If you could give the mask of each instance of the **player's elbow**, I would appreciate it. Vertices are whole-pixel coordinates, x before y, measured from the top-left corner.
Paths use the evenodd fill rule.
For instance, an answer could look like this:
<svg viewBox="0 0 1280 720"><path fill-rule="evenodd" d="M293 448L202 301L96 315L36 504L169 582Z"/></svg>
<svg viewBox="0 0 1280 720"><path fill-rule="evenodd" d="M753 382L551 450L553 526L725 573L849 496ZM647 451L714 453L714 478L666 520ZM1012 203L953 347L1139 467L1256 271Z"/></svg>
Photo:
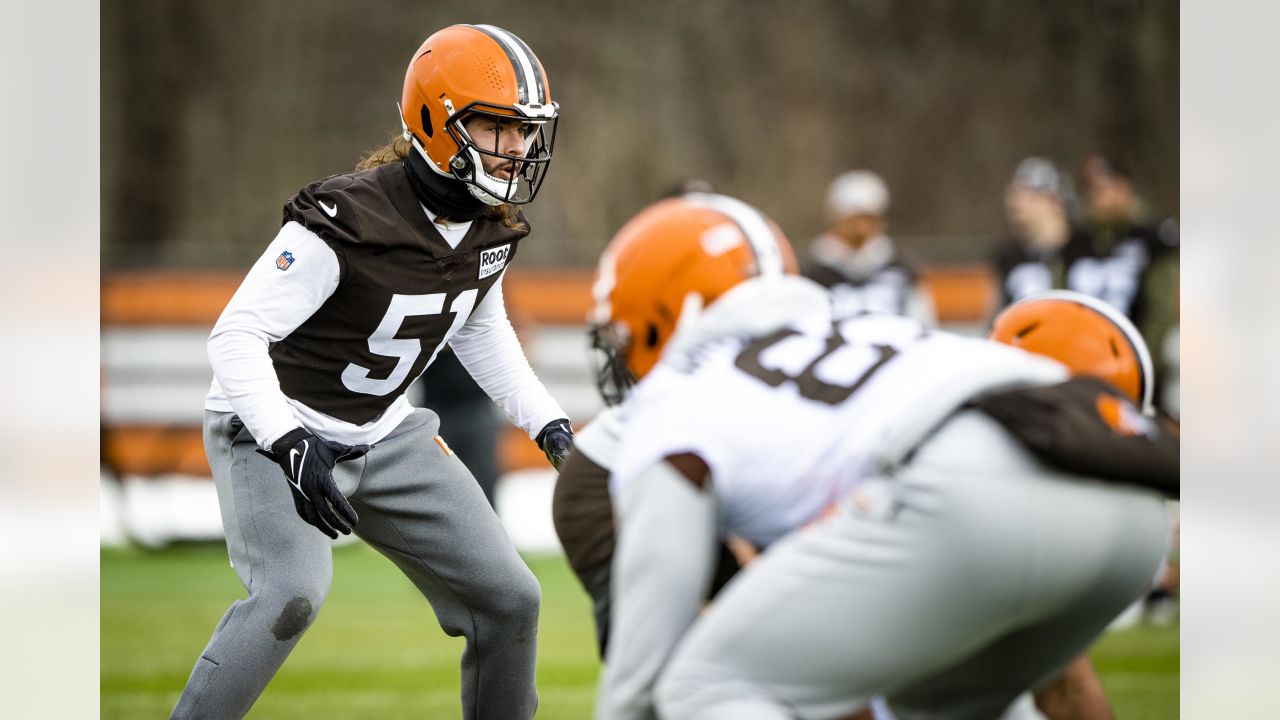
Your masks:
<svg viewBox="0 0 1280 720"><path fill-rule="evenodd" d="M235 341L234 334L224 329L215 327L210 334L206 343L206 349L207 357L211 367L216 371L222 361L234 347Z"/></svg>

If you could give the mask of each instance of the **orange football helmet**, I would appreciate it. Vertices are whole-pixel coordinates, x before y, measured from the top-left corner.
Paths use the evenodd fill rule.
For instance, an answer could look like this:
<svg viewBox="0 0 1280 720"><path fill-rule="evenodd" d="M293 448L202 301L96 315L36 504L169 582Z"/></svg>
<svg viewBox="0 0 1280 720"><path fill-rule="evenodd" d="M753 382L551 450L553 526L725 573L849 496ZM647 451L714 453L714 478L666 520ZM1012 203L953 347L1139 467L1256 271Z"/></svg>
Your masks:
<svg viewBox="0 0 1280 720"><path fill-rule="evenodd" d="M595 306L590 319L593 347L604 356L596 380L606 404L620 403L627 389L653 368L691 301L704 308L741 281L754 277L797 273L798 266L789 241L774 222L754 208L733 198L710 193L692 193L661 201L641 211L619 230L602 254L593 287Z"/></svg>
<svg viewBox="0 0 1280 720"><path fill-rule="evenodd" d="M1110 383L1123 392L1147 414L1153 413L1152 361L1146 343L1134 325L1120 312L1101 300L1073 291L1060 290L1041 293L1011 304L995 318L989 337L999 342L1053 358L1063 363L1076 375L1096 376Z"/></svg>
<svg viewBox="0 0 1280 720"><path fill-rule="evenodd" d="M453 25L432 34L417 50L407 69L399 108L404 136L425 159L432 171L464 182L474 196L489 205L528 203L537 194L550 163L558 115L558 104L551 100L549 81L540 62L526 44L512 33L491 25ZM481 149L463 127L462 121L475 114L488 115L505 122L517 121L526 140L524 155L502 154L496 149ZM481 156L516 162L516 171L509 180L486 174Z"/></svg>

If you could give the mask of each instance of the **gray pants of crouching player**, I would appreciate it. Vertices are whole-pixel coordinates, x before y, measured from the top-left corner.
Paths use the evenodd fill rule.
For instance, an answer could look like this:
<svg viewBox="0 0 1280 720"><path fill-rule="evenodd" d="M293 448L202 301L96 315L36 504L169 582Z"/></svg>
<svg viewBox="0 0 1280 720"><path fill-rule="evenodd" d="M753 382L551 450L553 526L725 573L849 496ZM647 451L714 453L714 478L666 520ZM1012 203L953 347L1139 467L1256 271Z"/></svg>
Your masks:
<svg viewBox="0 0 1280 720"><path fill-rule="evenodd" d="M478 485L458 457L446 455L434 440L440 423L434 413L419 409L361 459L338 464L333 477L360 517L353 532L396 564L427 598L446 634L467 639L460 666L463 718L504 720L532 718L538 701L535 688L536 638L540 591L537 581L517 553ZM231 604L193 670L171 718L242 719L317 615L329 589L332 576L331 541L298 516L280 466L255 452L255 442L230 414L205 412L205 445L215 480L231 561L249 596Z"/></svg>
<svg viewBox="0 0 1280 720"><path fill-rule="evenodd" d="M1152 493L1061 474L1040 465L988 417L969 411L949 421L893 479L868 485L829 520L778 542L728 587L677 648L655 691L660 715L675 719L841 718L878 693L886 695L898 720L921 718L994 719L1024 690L1038 684L1080 654L1119 612L1146 590L1166 548L1169 531L1163 500Z"/></svg>

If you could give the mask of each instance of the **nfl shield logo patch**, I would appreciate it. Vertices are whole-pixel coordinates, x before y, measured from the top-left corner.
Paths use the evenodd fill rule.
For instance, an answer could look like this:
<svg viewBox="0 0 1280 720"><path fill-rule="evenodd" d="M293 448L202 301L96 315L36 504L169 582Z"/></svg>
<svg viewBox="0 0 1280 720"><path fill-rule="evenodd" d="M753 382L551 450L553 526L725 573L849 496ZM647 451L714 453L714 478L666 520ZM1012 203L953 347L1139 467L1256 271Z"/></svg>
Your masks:
<svg viewBox="0 0 1280 720"><path fill-rule="evenodd" d="M288 251L284 251L276 260L276 265L279 270L283 271L288 269L294 261L294 256Z"/></svg>

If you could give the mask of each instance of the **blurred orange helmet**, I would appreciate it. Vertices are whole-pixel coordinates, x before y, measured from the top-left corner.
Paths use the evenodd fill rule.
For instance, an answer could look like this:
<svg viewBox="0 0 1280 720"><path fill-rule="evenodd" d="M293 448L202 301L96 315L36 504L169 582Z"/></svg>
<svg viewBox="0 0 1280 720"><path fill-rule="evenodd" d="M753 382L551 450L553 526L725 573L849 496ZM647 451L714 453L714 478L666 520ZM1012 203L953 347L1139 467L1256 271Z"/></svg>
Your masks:
<svg viewBox="0 0 1280 720"><path fill-rule="evenodd" d="M753 277L797 273L797 263L789 241L773 221L754 208L736 199L712 193L692 193L661 201L641 211L619 230L601 256L593 288L595 306L590 319L593 346L604 355L596 380L606 404L620 403L628 387L651 370L676 330L686 307L705 307L740 282Z"/></svg>
<svg viewBox="0 0 1280 720"><path fill-rule="evenodd" d="M559 106L552 101L546 71L528 46L514 34L492 25L453 25L432 34L417 50L407 69L399 108L405 137L436 173L464 182L475 197L488 204L527 203L536 195L550 163ZM506 155L479 148L460 122L477 113L521 122L527 149L523 156ZM517 174L508 181L484 173L481 155L519 162Z"/></svg>
<svg viewBox="0 0 1280 720"><path fill-rule="evenodd" d="M1136 328L1122 313L1103 301L1074 291L1059 290L1038 294L1011 304L995 318L989 337L999 342L1053 358L1063 363L1075 374L1099 377L1122 391L1147 414L1153 412L1152 363L1146 343Z"/></svg>

